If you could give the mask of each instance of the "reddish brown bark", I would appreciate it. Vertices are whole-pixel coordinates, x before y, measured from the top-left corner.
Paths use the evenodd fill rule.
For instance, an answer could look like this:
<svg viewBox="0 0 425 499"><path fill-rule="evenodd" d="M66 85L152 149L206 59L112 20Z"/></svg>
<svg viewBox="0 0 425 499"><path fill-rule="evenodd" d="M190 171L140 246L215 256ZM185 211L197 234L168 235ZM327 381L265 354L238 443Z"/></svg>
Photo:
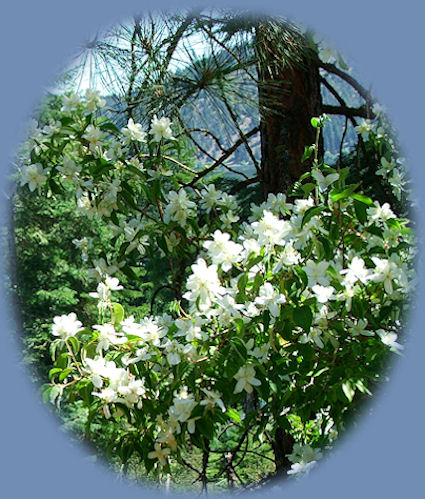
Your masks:
<svg viewBox="0 0 425 499"><path fill-rule="evenodd" d="M263 51L257 66L259 81L258 89L259 95L261 146L261 166L263 190L264 195L281 192L291 185L305 172L311 168L311 160L301 162L305 147L315 143L315 132L310 123L311 117L320 115L322 111L319 70L313 53L307 48L299 54L297 60L285 60L275 41L269 38L267 25L260 24L256 29L257 49Z"/></svg>

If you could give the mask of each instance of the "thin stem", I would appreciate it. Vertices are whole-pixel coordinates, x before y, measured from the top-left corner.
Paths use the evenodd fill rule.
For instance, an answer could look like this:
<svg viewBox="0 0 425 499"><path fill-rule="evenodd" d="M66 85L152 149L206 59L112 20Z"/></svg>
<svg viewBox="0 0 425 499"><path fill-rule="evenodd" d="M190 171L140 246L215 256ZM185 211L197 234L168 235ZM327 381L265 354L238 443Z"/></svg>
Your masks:
<svg viewBox="0 0 425 499"><path fill-rule="evenodd" d="M83 378L84 375L76 359L71 347L68 342L66 338L65 340L64 340L68 350L73 360L78 371Z"/></svg>

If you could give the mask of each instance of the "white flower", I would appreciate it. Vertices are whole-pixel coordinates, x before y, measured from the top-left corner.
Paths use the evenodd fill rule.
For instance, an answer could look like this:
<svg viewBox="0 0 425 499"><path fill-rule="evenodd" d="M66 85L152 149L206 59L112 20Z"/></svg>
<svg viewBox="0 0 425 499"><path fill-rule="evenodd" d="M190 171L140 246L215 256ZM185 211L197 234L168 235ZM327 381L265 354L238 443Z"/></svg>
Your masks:
<svg viewBox="0 0 425 499"><path fill-rule="evenodd" d="M235 197L236 196L231 195L227 193L222 193L221 196L219 203L222 208L232 211L236 211L238 208L238 203Z"/></svg>
<svg viewBox="0 0 425 499"><path fill-rule="evenodd" d="M48 138L50 138L55 134L59 133L62 125L60 121L56 121L50 118L49 123L49 124L43 127L43 134Z"/></svg>
<svg viewBox="0 0 425 499"><path fill-rule="evenodd" d="M155 115L152 121L150 130L149 134L153 135L153 140L159 142L162 138L167 139L173 139L171 127L171 122L169 118L163 117L159 119Z"/></svg>
<svg viewBox="0 0 425 499"><path fill-rule="evenodd" d="M381 168L376 171L377 174L386 177L394 168L395 167L395 163L391 161L390 163L385 157L381 157Z"/></svg>
<svg viewBox="0 0 425 499"><path fill-rule="evenodd" d="M229 294L225 294L225 295L221 297L217 297L216 302L219 308L217 310L217 314L222 325L229 324L232 320L241 316L240 310L241 310L245 307L241 304L236 303L235 299Z"/></svg>
<svg viewBox="0 0 425 499"><path fill-rule="evenodd" d="M311 174L316 181L318 185L320 191L326 191L330 185L339 179L339 174L337 173L332 173L328 175L325 177L318 169L314 169Z"/></svg>
<svg viewBox="0 0 425 499"><path fill-rule="evenodd" d="M64 157L63 160L63 164L59 166L57 168L67 179L72 180L81 172L81 166L76 164L72 159L68 157Z"/></svg>
<svg viewBox="0 0 425 499"><path fill-rule="evenodd" d="M364 140L368 140L370 132L372 131L373 127L371 123L365 120L362 120L360 124L361 125L356 126L355 129L356 133L361 135L363 139Z"/></svg>
<svg viewBox="0 0 425 499"><path fill-rule="evenodd" d="M154 446L155 450L148 453L148 458L151 459L157 459L159 462L161 466L165 466L167 461L167 457L168 457L171 451L169 447L162 448L160 443L155 443Z"/></svg>
<svg viewBox="0 0 425 499"><path fill-rule="evenodd" d="M214 240L209 240L204 242L203 245L207 250L213 263L217 265L221 264L224 271L229 271L233 264L239 262L241 258L241 254L243 247L239 244L232 242L228 233L223 233L219 230L216 230L213 235Z"/></svg>
<svg viewBox="0 0 425 499"><path fill-rule="evenodd" d="M337 300L345 300L345 305L348 312L352 311L351 310L352 304L352 299L356 293L360 291L360 287L357 285L352 286L348 283L346 283L345 287L336 297Z"/></svg>
<svg viewBox="0 0 425 499"><path fill-rule="evenodd" d="M106 278L106 277L111 275L118 271L118 266L114 265L108 265L106 261L102 258L101 258L93 262L94 268L89 269L88 272L89 276L95 278L99 281Z"/></svg>
<svg viewBox="0 0 425 499"><path fill-rule="evenodd" d="M123 383L118 386L118 390L119 394L123 396L125 404L130 407L133 407L136 402L140 404L141 400L140 399L146 392L144 384L144 379L137 379L133 376L131 376Z"/></svg>
<svg viewBox="0 0 425 499"><path fill-rule="evenodd" d="M97 292L90 292L89 294L91 297L98 298L99 302L99 308L105 307L105 306L110 300L111 295L111 291L119 290L123 289L123 286L119 285L119 281L117 278L113 278L108 276L105 277L105 282L100 282L97 287Z"/></svg>
<svg viewBox="0 0 425 499"><path fill-rule="evenodd" d="M77 318L76 314L73 312L67 315L55 316L53 320L54 322L52 329L52 334L64 340L76 335L76 334L83 329L82 324Z"/></svg>
<svg viewBox="0 0 425 499"><path fill-rule="evenodd" d="M314 199L310 197L306 199L296 199L295 201L295 205L293 210L296 214L300 215L304 215L306 211L314 205Z"/></svg>
<svg viewBox="0 0 425 499"><path fill-rule="evenodd" d="M223 413L224 412L226 411L224 404L221 398L220 399L221 395L219 392L205 389L206 388L202 388L202 391L206 394L207 398L203 399L200 403L201 406L206 406L206 407L211 409L215 407L215 405L219 406Z"/></svg>
<svg viewBox="0 0 425 499"><path fill-rule="evenodd" d="M95 359L87 358L83 360L86 366L85 369L89 374L89 376L93 384L97 388L101 388L103 385L103 377L107 377L106 372L107 372L105 359L102 357L96 357Z"/></svg>
<svg viewBox="0 0 425 499"><path fill-rule="evenodd" d="M77 93L71 93L71 94L67 96L63 96L63 105L61 109L61 110L65 112L69 112L77 110L80 104L81 104L81 100Z"/></svg>
<svg viewBox="0 0 425 499"><path fill-rule="evenodd" d="M366 336L373 336L375 332L366 330L367 323L367 319L359 319L355 322L349 319L346 319L346 322L349 327L348 326L348 331L350 335L355 336L361 335Z"/></svg>
<svg viewBox="0 0 425 499"><path fill-rule="evenodd" d="M178 332L174 334L177 337L181 336L185 336L186 341L189 342L195 339L206 339L206 335L202 331L200 326L203 322L199 317L194 320L188 319L178 319L174 322L178 328Z"/></svg>
<svg viewBox="0 0 425 499"><path fill-rule="evenodd" d="M278 218L270 211L265 211L260 221L251 223L260 245L268 244L283 245L285 244L285 237L291 232L292 228L289 222Z"/></svg>
<svg viewBox="0 0 425 499"><path fill-rule="evenodd" d="M263 363L266 361L268 353L270 349L270 343L266 343L261 346L256 346L252 349L247 348L248 352L248 354L253 356L254 357L259 361L257 362Z"/></svg>
<svg viewBox="0 0 425 499"><path fill-rule="evenodd" d="M201 202L201 206L202 206L209 212L213 208L218 205L221 199L222 195L222 191L216 189L214 184L210 184L210 185L201 191L202 198Z"/></svg>
<svg viewBox="0 0 425 499"><path fill-rule="evenodd" d="M385 118L385 113L387 112L385 106L381 105L381 104L376 102L372 107L372 110L376 117L383 118Z"/></svg>
<svg viewBox="0 0 425 499"><path fill-rule="evenodd" d="M278 294L270 282L265 282L259 289L259 294L255 299L255 303L269 309L270 313L273 317L278 317L280 313L278 305L286 302L286 297L282 294Z"/></svg>
<svg viewBox="0 0 425 499"><path fill-rule="evenodd" d="M264 209L269 209L275 214L279 214L283 215L292 209L294 205L287 203L285 194L279 193L276 195L271 192L268 196Z"/></svg>
<svg viewBox="0 0 425 499"><path fill-rule="evenodd" d="M86 129L85 132L82 137L88 141L89 143L90 150L94 150L99 144L101 140L104 136L103 132L98 128L91 124L89 124Z"/></svg>
<svg viewBox="0 0 425 499"><path fill-rule="evenodd" d="M92 395L96 396L100 398L105 402L108 404L109 403L113 403L121 401L118 395L118 394L114 389L110 387L106 387L100 392L92 392Z"/></svg>
<svg viewBox="0 0 425 499"><path fill-rule="evenodd" d="M397 264L393 261L376 257L372 257L372 260L376 267L375 266L374 272L371 276L371 280L374 282L379 283L383 282L384 288L387 293L390 294L393 292L393 281L399 279L404 282L405 279L402 271Z"/></svg>
<svg viewBox="0 0 425 499"><path fill-rule="evenodd" d="M71 241L76 247L76 248L80 250L82 254L82 259L85 263L88 259L88 250L92 248L92 240L86 237L84 237L80 239L75 238Z"/></svg>
<svg viewBox="0 0 425 499"><path fill-rule="evenodd" d="M231 210L230 210L225 213L223 213L219 216L222 227L225 229L231 229L233 224L234 224L239 221L240 217L237 215Z"/></svg>
<svg viewBox="0 0 425 499"><path fill-rule="evenodd" d="M327 286L315 285L312 288L312 290L316 296L319 303L325 303L332 299L333 299L333 294L335 290L332 286L326 287Z"/></svg>
<svg viewBox="0 0 425 499"><path fill-rule="evenodd" d="M299 475L303 474L307 475L313 467L315 467L317 463L316 461L312 461L307 463L303 461L300 462L296 463L295 463L291 465L291 469L287 471L288 476L289 475Z"/></svg>
<svg viewBox="0 0 425 499"><path fill-rule="evenodd" d="M250 222L257 221L262 217L264 212L267 208L267 204L264 202L259 205L252 203L250 205L251 213L251 217L250 215L249 219Z"/></svg>
<svg viewBox="0 0 425 499"><path fill-rule="evenodd" d="M108 350L111 344L116 345L124 343L128 340L122 336L118 336L115 330L113 325L109 323L101 325L94 325L93 328L99 331L98 344L96 348L96 353L100 353L103 350Z"/></svg>
<svg viewBox="0 0 425 499"><path fill-rule="evenodd" d="M175 429L171 424L165 424L163 422L161 427L160 425L160 432L158 435L157 440L159 443L163 443L170 447L172 450L176 451L177 449L177 441L173 433Z"/></svg>
<svg viewBox="0 0 425 499"><path fill-rule="evenodd" d="M398 169L394 169L391 175L388 179L388 181L392 187L394 192L399 199L404 189L406 180L405 179L405 174Z"/></svg>
<svg viewBox="0 0 425 499"><path fill-rule="evenodd" d="M159 346L162 338L167 334L167 329L160 326L157 322L155 318L150 317L146 317L140 320L140 324L141 328L139 333L142 338L147 338L145 339L155 346Z"/></svg>
<svg viewBox="0 0 425 499"><path fill-rule="evenodd" d="M32 193L35 189L39 189L47 179L48 168L44 169L40 163L25 166L21 172L20 184L23 185L27 184Z"/></svg>
<svg viewBox="0 0 425 499"><path fill-rule="evenodd" d="M164 348L167 353L167 361L170 366L178 365L181 361L182 346L177 340L173 340L167 339L167 341L162 344L161 347Z"/></svg>
<svg viewBox="0 0 425 499"><path fill-rule="evenodd" d="M386 221L391 218L395 218L395 214L391 210L389 203L384 203L381 207L378 201L375 201L374 206L372 206L367 209L367 214L369 218L373 221L381 221L379 220Z"/></svg>
<svg viewBox="0 0 425 499"><path fill-rule="evenodd" d="M184 189L180 189L178 193L174 191L170 191L168 194L169 201L164 211L164 222L168 223L171 221L177 221L180 225L184 226L188 217L193 215L193 212L196 207L195 203L189 199L187 193Z"/></svg>
<svg viewBox="0 0 425 499"><path fill-rule="evenodd" d="M199 303L200 309L206 309L210 307L213 298L223 295L225 293L225 289L221 286L217 272L217 265L208 266L203 258L199 258L195 264L191 266L192 272L193 272L189 277L187 283L188 292L183 295L183 297L192 302L196 302L199 298Z"/></svg>
<svg viewBox="0 0 425 499"><path fill-rule="evenodd" d="M105 106L106 102L105 100L101 98L99 92L95 90L91 89L87 89L85 96L86 102L86 108L89 113L94 112L97 108L101 108Z"/></svg>
<svg viewBox="0 0 425 499"><path fill-rule="evenodd" d="M187 387L183 387L179 394L175 395L173 399L173 406L170 407L169 412L171 414L180 422L184 422L189 419L192 411L197 404L192 395L187 392Z"/></svg>
<svg viewBox="0 0 425 499"><path fill-rule="evenodd" d="M257 240L252 238L248 238L243 240L243 246L244 250L242 254L243 261L247 261L252 254L256 256L260 253L261 247Z"/></svg>
<svg viewBox="0 0 425 499"><path fill-rule="evenodd" d="M134 123L133 119L131 118L127 122L127 127L122 128L122 133L124 137L126 142L136 141L141 142L145 140L146 134L142 127L142 125L138 123Z"/></svg>
<svg viewBox="0 0 425 499"><path fill-rule="evenodd" d="M316 284L319 284L323 286L329 286L329 279L326 273L329 266L329 263L325 261L318 262L316 263L309 259L305 264L303 269L306 273L308 278L308 286L312 287Z"/></svg>
<svg viewBox="0 0 425 499"><path fill-rule="evenodd" d="M295 443L291 454L288 454L288 459L293 463L298 463L300 462L309 463L313 461L316 461L322 457L322 453L319 449L315 449L308 444L302 445L298 443Z"/></svg>
<svg viewBox="0 0 425 499"><path fill-rule="evenodd" d="M377 334L380 338L383 344L384 344L397 351L401 351L404 347L396 341L398 336L396 333L383 330L384 329L380 329L376 331Z"/></svg>
<svg viewBox="0 0 425 499"><path fill-rule="evenodd" d="M234 391L234 393L240 393L243 389L248 393L252 393L253 389L253 386L260 386L261 382L255 376L255 370L252 365L248 365L240 367L238 371L234 376L237 381Z"/></svg>
<svg viewBox="0 0 425 499"><path fill-rule="evenodd" d="M273 269L273 274L277 273L284 267L290 267L297 264L300 261L301 257L300 253L293 247L293 242L292 240L284 246L282 253L280 253L279 258L277 263Z"/></svg>
<svg viewBox="0 0 425 499"><path fill-rule="evenodd" d="M306 343L309 341L313 341L319 348L323 348L324 344L322 338L322 331L319 327L313 326L310 330L308 334L305 333L300 336L299 341L301 343Z"/></svg>
<svg viewBox="0 0 425 499"><path fill-rule="evenodd" d="M359 279L364 285L370 278L370 271L365 267L365 263L363 259L359 257L355 256L350 263L347 269L340 270L341 275L345 275L344 283L351 286Z"/></svg>

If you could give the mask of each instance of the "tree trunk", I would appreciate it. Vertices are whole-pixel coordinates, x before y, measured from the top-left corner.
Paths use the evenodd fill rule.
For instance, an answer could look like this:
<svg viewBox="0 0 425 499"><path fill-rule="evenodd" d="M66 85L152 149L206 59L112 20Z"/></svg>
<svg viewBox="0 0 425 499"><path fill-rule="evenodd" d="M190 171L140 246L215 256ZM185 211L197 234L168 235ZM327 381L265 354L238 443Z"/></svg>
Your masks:
<svg viewBox="0 0 425 499"><path fill-rule="evenodd" d="M292 464L287 457L287 455L292 453L294 444L295 442L293 437L289 434L285 432L282 428L278 427L275 433L274 439L272 442L272 446L275 458L276 472L277 475L285 475L286 477L286 472L290 469Z"/></svg>
<svg viewBox="0 0 425 499"><path fill-rule="evenodd" d="M258 92L260 115L261 153L261 176L264 198L270 193L283 192L311 168L311 160L301 161L305 147L315 143L315 131L309 122L313 116L319 116L322 112L322 102L320 90L320 77L315 55L305 44L302 35L285 27L271 29L268 23L260 23L256 28L256 48L257 52Z"/></svg>

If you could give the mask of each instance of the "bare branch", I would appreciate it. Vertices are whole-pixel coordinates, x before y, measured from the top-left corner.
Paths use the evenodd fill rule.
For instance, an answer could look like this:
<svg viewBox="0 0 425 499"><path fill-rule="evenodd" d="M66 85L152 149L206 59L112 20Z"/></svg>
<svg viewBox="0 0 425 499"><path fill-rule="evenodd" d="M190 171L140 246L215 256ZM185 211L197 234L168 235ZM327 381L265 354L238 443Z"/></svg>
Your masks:
<svg viewBox="0 0 425 499"><path fill-rule="evenodd" d="M202 171L189 183L184 185L184 187L191 187L202 178L220 165L243 143L243 140L240 138L229 148L226 151L222 156L211 165L207 168ZM251 131L246 134L246 139L254 135L259 131L260 127L256 125Z"/></svg>
<svg viewBox="0 0 425 499"><path fill-rule="evenodd" d="M355 108L350 107L346 106L341 106L325 105L325 103L322 107L324 112L328 114L344 115L349 118L355 116L367 119L371 119L371 114L368 110L366 106L362 106Z"/></svg>
<svg viewBox="0 0 425 499"><path fill-rule="evenodd" d="M325 63L319 60L318 65L323 69L329 72L338 76L352 86L366 102L367 107L370 108L374 102L374 100L371 95L369 91L365 88L354 78L350 75L346 73L333 64L329 63Z"/></svg>

